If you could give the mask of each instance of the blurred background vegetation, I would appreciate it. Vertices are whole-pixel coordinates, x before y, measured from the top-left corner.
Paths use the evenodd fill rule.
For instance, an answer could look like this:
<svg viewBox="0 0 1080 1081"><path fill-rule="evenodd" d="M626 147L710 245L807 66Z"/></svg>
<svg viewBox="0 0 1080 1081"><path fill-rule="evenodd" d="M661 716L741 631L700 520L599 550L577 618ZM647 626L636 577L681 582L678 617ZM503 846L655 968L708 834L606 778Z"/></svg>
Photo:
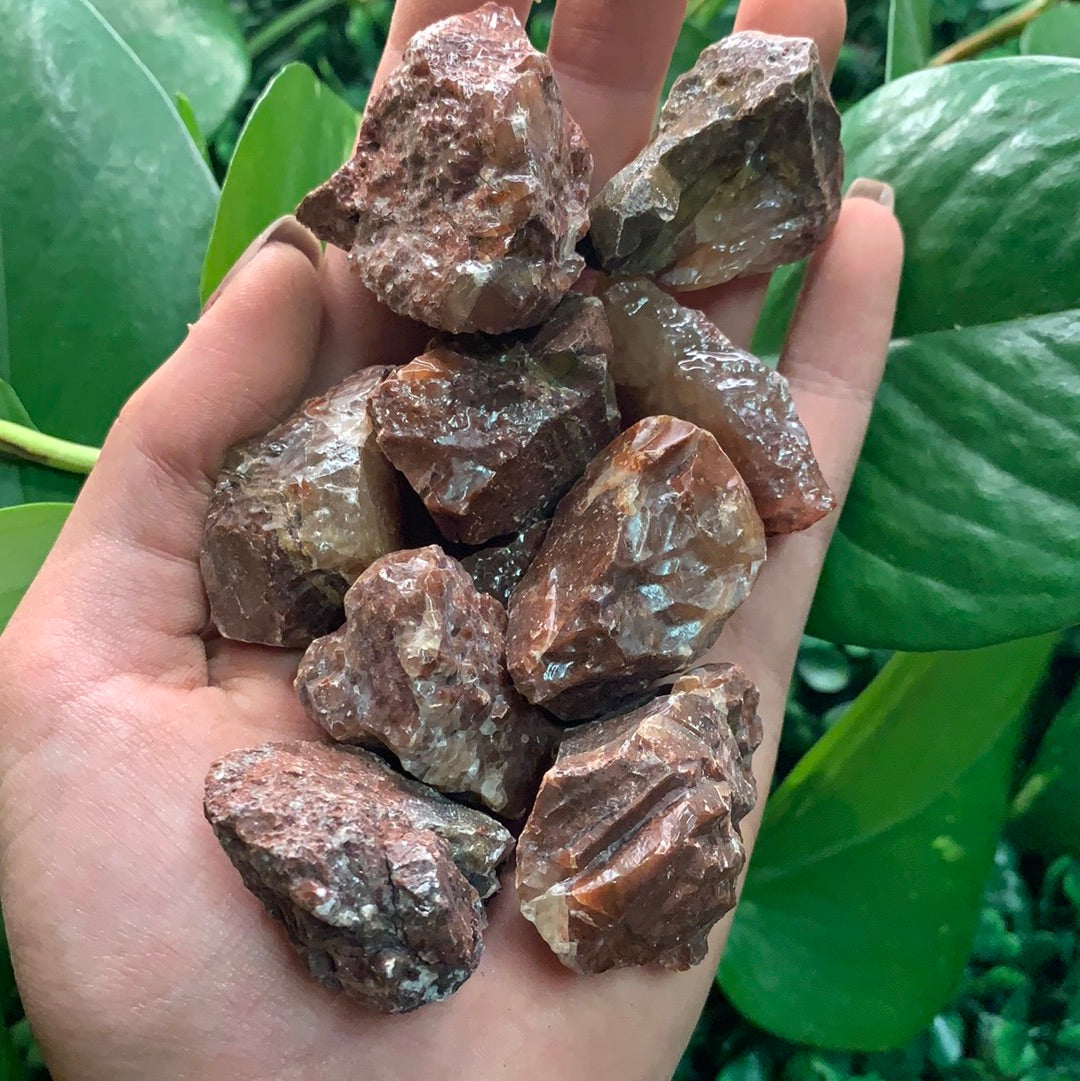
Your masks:
<svg viewBox="0 0 1080 1081"><path fill-rule="evenodd" d="M869 1053L829 1052L784 1041L744 1020L717 987L712 994L675 1081L1080 1081L1080 862L1059 845L1032 842L1031 834L1014 825L1006 830L984 898L971 959L954 1000L903 1050ZM356 109L362 108L383 47L393 7L393 0L229 0L243 33L251 63L250 82L226 118L205 136L208 161L221 182L250 109L273 77L291 61L302 61ZM831 730L890 657L887 651L838 646L809 637L803 644L790 700L778 771L779 782L824 734ZM842 110L860 100L884 82L890 5L888 0L850 0L848 33L832 88ZM1080 637L1073 631L1060 639L1040 699L1030 709L1026 752L1022 749L1015 776L1022 777L1055 709L1064 701L1080 673ZM48 1078L22 1012L7 957L1 954L0 985L10 1039L0 1043L0 1081ZM940 52L1017 10L1015 0L928 0L932 26L931 55ZM693 63L702 48L731 29L736 4L718 0L692 0L672 68L672 78ZM554 1L537 3L528 28L539 47L547 41ZM979 50L982 57L1019 52L1016 35ZM1012 808L1021 813L1026 789L1021 788ZM1075 693L1066 709L1078 712L1080 700ZM846 914L840 909L834 917L842 928Z"/></svg>

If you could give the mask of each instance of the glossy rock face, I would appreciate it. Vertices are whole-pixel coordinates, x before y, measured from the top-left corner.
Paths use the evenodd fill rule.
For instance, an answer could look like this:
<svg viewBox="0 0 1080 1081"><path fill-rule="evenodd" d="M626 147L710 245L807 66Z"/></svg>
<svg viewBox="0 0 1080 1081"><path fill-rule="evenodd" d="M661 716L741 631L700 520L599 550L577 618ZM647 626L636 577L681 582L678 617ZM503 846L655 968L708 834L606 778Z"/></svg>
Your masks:
<svg viewBox="0 0 1080 1081"><path fill-rule="evenodd" d="M472 545L515 532L546 514L579 477L591 459L617 433L619 419L608 369L611 340L601 302L574 294L566 299L547 323L534 332L498 338L479 336L436 340L424 355L394 371L373 394L371 407L380 448L418 492L443 535Z"/></svg>
<svg viewBox="0 0 1080 1081"><path fill-rule="evenodd" d="M510 600L507 648L508 665L516 685L529 700L541 704L566 721L595 717L641 695L655 680L686 667L714 642L726 620L747 596L765 557L764 531L746 486L711 434L694 425L667 415L643 419L614 440L597 458L559 506L540 551Z"/></svg>
<svg viewBox="0 0 1080 1081"><path fill-rule="evenodd" d="M375 442L368 410L369 395L390 369L376 367L357 374L323 396L306 402L293 416L266 435L238 445L228 452L212 496L204 530L200 563L214 621L222 636L243 641L298 648L341 624L344 593L359 574L376 558L401 546L399 481Z"/></svg>
<svg viewBox="0 0 1080 1081"><path fill-rule="evenodd" d="M666 695L631 713L580 726L565 735L556 763L546 775L533 810L518 843L516 876L520 908L566 967L588 974L629 965L659 964L671 969L685 969L705 959L708 929L735 905L737 879L746 858L738 824L755 803L756 789L749 761L761 738L757 690L734 665L708 665L685 674Z"/></svg>
<svg viewBox="0 0 1080 1081"><path fill-rule="evenodd" d="M463 559L462 565L472 578L477 589L494 597L505 606L509 602L509 598L538 552L550 523L545 520L533 524L512 538L505 544L483 549Z"/></svg>
<svg viewBox="0 0 1080 1081"><path fill-rule="evenodd" d="M369 1007L386 1013L404 1012L449 995L469 977L479 961L485 916L482 900L498 889L497 868L513 847L513 839L493 818L449 802L421 784L404 780L372 754L301 741L232 752L211 766L206 785L204 812L245 884L283 926L318 982L355 997Z"/></svg>
<svg viewBox="0 0 1080 1081"><path fill-rule="evenodd" d="M536 324L546 317L580 274L584 262L574 251L588 224L587 207L592 161L579 128L564 110L550 63L530 43L511 9L489 3L473 12L439 21L412 37L401 64L369 103L353 158L300 205L297 217L318 236L348 251L365 284L393 310L446 331L499 333Z"/></svg>
<svg viewBox="0 0 1080 1081"><path fill-rule="evenodd" d="M749 353L734 346L702 313L681 305L646 278L639 278L613 283L603 298L615 344L610 365L621 405L629 420L662 412L673 414L711 431L746 483L768 533L787 533L807 528L834 508L836 502L819 468L805 429L796 412L785 378Z"/></svg>
<svg viewBox="0 0 1080 1081"><path fill-rule="evenodd" d="M407 773L444 792L461 794L512 820L526 814L542 775L554 756L557 731L542 712L518 695L504 667L505 614L500 603L477 590L463 567L435 546L384 556L359 577L345 598L347 621L342 630L313 642L302 659L295 683L308 714L335 739L392 751Z"/></svg>
<svg viewBox="0 0 1080 1081"><path fill-rule="evenodd" d="M661 114L655 139L606 185L593 204L590 237L601 266L613 274L650 274L674 290L700 289L741 276L763 273L806 256L823 242L839 215L843 169L839 116L832 101L813 41L741 31L705 49L694 68L676 81Z"/></svg>

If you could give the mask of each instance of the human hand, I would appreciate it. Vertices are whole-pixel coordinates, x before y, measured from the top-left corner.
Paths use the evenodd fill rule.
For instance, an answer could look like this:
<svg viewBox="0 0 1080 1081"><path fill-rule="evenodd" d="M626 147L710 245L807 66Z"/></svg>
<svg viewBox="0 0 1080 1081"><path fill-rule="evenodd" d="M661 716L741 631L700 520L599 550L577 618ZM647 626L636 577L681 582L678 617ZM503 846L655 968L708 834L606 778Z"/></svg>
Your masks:
<svg viewBox="0 0 1080 1081"><path fill-rule="evenodd" d="M455 996L408 1016L378 1017L314 984L224 857L201 814L202 783L210 760L236 747L316 735L290 687L296 654L224 641L204 634L209 619L196 558L209 492L226 446L275 424L304 394L329 386L361 363L409 359L416 332L373 303L333 250L322 259L313 239L290 221L237 271L178 351L126 405L51 556L0 640L0 887L15 966L28 1015L57 1081L343 1079L508 1081L543 1077L660 1081L671 1074L707 991L729 921L716 928L710 960L685 974L632 968L585 979L562 969L516 908L510 883L493 902L481 968ZM827 478L842 498L857 456L888 342L901 258L900 232L886 206L863 197L847 200L834 236L815 258L785 352L784 367ZM649 135L657 97L683 11L677 0L560 0L550 51L569 107L593 145L599 182L635 153ZM768 791L792 664L835 514L802 535L774 540L754 593L729 624L710 659L736 660L760 686L766 738L754 764L760 791ZM814 36L830 66L842 40L841 0L743 0L738 27ZM737 282L696 298L731 336L745 345L761 305L762 282ZM470 5L469 0L399 0L384 72L419 26ZM757 812L742 825L749 846L760 822Z"/></svg>

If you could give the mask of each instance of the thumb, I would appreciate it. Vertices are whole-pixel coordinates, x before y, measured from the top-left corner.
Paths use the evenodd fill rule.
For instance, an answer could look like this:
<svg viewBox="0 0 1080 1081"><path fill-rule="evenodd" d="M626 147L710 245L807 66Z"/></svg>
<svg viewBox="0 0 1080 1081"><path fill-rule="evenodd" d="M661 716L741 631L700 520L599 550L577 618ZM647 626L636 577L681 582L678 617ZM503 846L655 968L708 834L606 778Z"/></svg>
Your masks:
<svg viewBox="0 0 1080 1081"><path fill-rule="evenodd" d="M293 219L283 219L257 240L179 349L125 404L54 548L15 616L10 631L42 629L62 613L64 639L71 641L72 627L100 679L103 660L128 670L156 676L205 661L197 635L208 617L197 563L201 530L213 481L228 446L271 427L294 406L314 362L320 332L321 308L317 269L322 253L317 241ZM188 657L176 641L187 637Z"/></svg>

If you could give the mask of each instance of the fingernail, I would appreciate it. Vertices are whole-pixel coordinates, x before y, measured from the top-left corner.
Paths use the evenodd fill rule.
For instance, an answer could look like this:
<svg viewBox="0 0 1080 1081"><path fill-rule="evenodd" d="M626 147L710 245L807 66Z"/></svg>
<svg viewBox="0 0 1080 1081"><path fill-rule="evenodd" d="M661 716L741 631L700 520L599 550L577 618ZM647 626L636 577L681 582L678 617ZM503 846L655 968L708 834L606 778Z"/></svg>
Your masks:
<svg viewBox="0 0 1080 1081"><path fill-rule="evenodd" d="M895 205L895 193L893 188L887 183L874 179L861 177L854 180L847 191L846 198L862 198L881 204L891 211Z"/></svg>
<svg viewBox="0 0 1080 1081"><path fill-rule="evenodd" d="M235 278L248 266L261 250L271 243L282 243L293 247L307 257L317 271L321 267L322 247L317 238L292 215L285 215L268 225L251 243L230 269L203 306L203 314L214 305Z"/></svg>

